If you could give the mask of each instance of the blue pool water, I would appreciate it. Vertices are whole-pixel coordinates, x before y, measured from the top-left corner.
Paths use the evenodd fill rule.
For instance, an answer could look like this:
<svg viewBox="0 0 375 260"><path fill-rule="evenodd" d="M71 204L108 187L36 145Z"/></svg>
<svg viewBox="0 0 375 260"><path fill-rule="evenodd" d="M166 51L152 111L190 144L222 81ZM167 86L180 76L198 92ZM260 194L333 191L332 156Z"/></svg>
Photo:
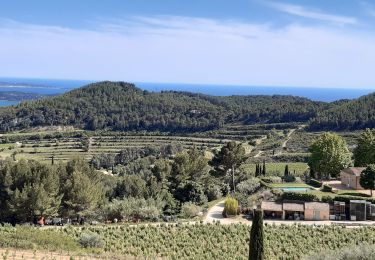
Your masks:
<svg viewBox="0 0 375 260"><path fill-rule="evenodd" d="M304 192L311 191L312 189L308 187L284 187L280 189L283 190L285 192Z"/></svg>

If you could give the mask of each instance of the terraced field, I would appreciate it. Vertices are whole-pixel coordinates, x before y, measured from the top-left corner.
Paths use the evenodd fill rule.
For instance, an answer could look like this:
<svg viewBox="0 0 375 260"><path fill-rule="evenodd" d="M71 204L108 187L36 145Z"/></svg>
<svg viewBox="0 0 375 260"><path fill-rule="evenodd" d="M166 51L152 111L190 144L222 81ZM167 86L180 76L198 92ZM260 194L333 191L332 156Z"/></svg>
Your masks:
<svg viewBox="0 0 375 260"><path fill-rule="evenodd" d="M14 156L18 159L24 158L48 161L53 156L55 160L60 160L64 161L79 156L83 156L89 160L94 154L109 153L117 153L121 150L127 147L135 147L158 146L170 144L179 144L185 148L194 146L200 149L214 149L219 147L229 140L225 139L205 138L201 138L185 136L141 135L126 135L122 136L102 135L94 135L89 137L67 137L47 139L44 138L36 140L25 139L21 141L5 143L1 144L0 149L0 156L4 158ZM86 139L89 144L87 150L81 142Z"/></svg>

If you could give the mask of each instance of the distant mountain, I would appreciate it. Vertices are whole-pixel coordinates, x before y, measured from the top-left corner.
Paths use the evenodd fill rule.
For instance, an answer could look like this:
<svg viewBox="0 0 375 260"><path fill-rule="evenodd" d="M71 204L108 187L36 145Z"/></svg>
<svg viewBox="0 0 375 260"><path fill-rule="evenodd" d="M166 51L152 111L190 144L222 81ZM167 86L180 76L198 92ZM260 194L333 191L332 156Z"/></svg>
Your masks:
<svg viewBox="0 0 375 260"><path fill-rule="evenodd" d="M373 93L354 100L346 100L341 102L337 102L335 106L330 109L318 112L316 117L311 119L310 124L310 130L351 130L369 128L375 128L375 93Z"/></svg>
<svg viewBox="0 0 375 260"><path fill-rule="evenodd" d="M46 95L39 94L33 93L29 93L14 91L0 91L0 100L16 101L33 100L40 99L46 97Z"/></svg>
<svg viewBox="0 0 375 260"><path fill-rule="evenodd" d="M24 102L14 107L0 108L0 131L6 131L37 126L70 125L91 130L101 129L122 130L152 130L181 132L186 131L201 131L219 128L228 123L242 123L246 124L288 122L306 122L321 112L332 107L330 103L316 102L304 98L289 96L266 96L262 95L252 96L227 96L223 97L184 92L171 91L153 92L143 91L132 84L121 82L106 82L91 84L81 88L73 90L63 95L30 102Z"/></svg>

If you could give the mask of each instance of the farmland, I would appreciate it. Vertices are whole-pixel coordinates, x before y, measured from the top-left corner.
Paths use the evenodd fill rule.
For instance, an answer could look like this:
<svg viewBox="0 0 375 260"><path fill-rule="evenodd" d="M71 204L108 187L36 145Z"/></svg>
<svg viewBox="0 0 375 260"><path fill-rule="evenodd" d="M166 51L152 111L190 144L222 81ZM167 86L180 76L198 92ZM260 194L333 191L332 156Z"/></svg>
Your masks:
<svg viewBox="0 0 375 260"><path fill-rule="evenodd" d="M167 259L247 259L248 249L249 227L245 225L222 225L214 224L210 225L196 224L192 225L177 224L173 225L148 226L146 225L132 226L123 225L107 226L68 227L52 229L41 229L29 227L0 227L0 247L19 247L24 249L47 250L57 251L61 250L73 253L95 253L118 256L117 259L126 256L144 257L148 258L161 257ZM318 246L320 251L341 248L353 244L375 244L375 227L350 229L337 226L301 226L297 225L291 226L279 226L265 225L265 253L266 259L300 259L306 255L315 253ZM81 235L94 233L99 235L103 242L102 248L83 248L79 242ZM44 240L40 237L50 238Z"/></svg>

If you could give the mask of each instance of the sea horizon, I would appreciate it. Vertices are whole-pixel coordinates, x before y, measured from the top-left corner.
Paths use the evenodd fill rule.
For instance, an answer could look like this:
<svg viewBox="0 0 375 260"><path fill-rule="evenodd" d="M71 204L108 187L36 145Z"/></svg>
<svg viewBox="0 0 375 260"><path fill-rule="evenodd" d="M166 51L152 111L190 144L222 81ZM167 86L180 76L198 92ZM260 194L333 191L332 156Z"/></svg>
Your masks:
<svg viewBox="0 0 375 260"><path fill-rule="evenodd" d="M329 88L319 87L273 86L258 86L208 84L168 83L135 82L123 80L134 84L141 89L154 92L169 91L184 91L209 95L220 96L245 95L286 95L297 96L310 99L315 101L330 102L346 99L354 99L367 94L374 92L374 89L366 88L343 88L333 87ZM0 92L7 91L13 91L51 95L61 94L66 92L98 81L82 80L47 79L27 78L5 77L0 77ZM17 84L16 86L11 84ZM8 83L9 85L3 84Z"/></svg>

